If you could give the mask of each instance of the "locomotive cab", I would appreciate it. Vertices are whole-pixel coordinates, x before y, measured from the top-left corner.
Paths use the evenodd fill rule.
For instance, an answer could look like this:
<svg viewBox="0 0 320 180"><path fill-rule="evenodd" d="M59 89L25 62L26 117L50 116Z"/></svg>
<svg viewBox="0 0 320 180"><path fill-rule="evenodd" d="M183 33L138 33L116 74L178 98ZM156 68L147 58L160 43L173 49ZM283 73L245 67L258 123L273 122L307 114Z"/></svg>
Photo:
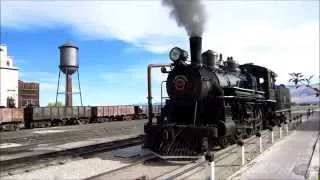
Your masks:
<svg viewBox="0 0 320 180"><path fill-rule="evenodd" d="M255 78L253 83L256 84L256 88L260 91L266 92L265 93L265 98L269 100L275 101L276 100L275 95L275 78L278 76L274 72L264 67L258 66L251 63L247 63L249 64L244 64L239 66L242 72L250 72Z"/></svg>

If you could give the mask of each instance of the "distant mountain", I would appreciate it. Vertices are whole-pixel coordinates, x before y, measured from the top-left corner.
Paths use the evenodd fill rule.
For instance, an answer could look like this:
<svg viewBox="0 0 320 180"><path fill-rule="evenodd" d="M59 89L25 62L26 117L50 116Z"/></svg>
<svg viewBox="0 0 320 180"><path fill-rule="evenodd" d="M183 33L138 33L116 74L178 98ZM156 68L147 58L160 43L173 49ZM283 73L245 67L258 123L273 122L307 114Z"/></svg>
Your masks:
<svg viewBox="0 0 320 180"><path fill-rule="evenodd" d="M287 85L286 88L287 86L290 90L290 91L292 98L292 102L294 102L300 104L304 103L313 104L320 104L320 97L316 97L316 93L313 89L303 86L302 86L298 88L297 89L295 85ZM311 85L313 87L320 89L320 83L315 84Z"/></svg>

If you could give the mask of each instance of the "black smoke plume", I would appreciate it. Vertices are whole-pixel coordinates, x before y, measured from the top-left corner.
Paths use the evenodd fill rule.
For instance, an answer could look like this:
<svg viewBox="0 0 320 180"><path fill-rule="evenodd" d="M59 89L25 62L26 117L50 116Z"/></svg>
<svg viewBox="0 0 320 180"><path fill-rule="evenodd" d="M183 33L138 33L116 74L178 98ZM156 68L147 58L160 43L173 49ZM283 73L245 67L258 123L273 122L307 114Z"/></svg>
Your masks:
<svg viewBox="0 0 320 180"><path fill-rule="evenodd" d="M201 2L200 0L162 0L162 3L166 6L170 7L171 11L170 14L176 21L178 25L179 26L183 26L186 30L189 36L202 36L202 35L204 31L206 20L206 15L204 6Z"/></svg>

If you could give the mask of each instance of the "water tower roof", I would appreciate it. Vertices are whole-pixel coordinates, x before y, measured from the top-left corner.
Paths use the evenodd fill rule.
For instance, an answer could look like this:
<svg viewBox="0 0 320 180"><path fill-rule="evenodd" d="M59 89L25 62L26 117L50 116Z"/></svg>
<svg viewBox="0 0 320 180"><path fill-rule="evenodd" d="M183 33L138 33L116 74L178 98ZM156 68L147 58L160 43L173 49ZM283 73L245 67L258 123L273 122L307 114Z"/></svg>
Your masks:
<svg viewBox="0 0 320 180"><path fill-rule="evenodd" d="M61 48L68 47L72 47L78 49L78 47L70 42L66 42L66 43L58 47Z"/></svg>

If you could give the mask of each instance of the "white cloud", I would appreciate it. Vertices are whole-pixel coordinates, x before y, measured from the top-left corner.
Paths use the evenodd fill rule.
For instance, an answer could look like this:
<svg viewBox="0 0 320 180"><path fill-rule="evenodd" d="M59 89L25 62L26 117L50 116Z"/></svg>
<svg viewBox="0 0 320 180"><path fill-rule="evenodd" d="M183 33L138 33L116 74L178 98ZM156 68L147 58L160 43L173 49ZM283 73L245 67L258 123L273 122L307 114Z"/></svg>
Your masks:
<svg viewBox="0 0 320 180"><path fill-rule="evenodd" d="M25 0L21 1L7 1L3 2L2 23L5 26L23 29L35 27L43 27L52 28L61 25L70 25L76 33L90 39L117 39L143 46L146 44L153 44L149 47L155 46L153 42L148 40L154 38L152 37L170 35L180 33L184 33L184 31L176 27L172 21L168 19L159 2L155 1L96 1L92 2L86 1L29 1ZM165 28L162 25L170 25Z"/></svg>
<svg viewBox="0 0 320 180"><path fill-rule="evenodd" d="M274 1L270 2L264 1L260 2L250 1L241 2L229 1L205 1L208 17L208 21L203 39L203 51L209 48L222 53L226 56L232 56L241 63L250 62L269 67L279 75L278 82L285 83L289 77L288 72L302 72L308 74L319 74L319 1L300 2L296 1ZM69 26L73 32L84 38L93 39L116 39L121 40L155 53L167 53L172 46L180 46L188 50L188 38L183 29L178 27L173 20L169 18L168 9L163 7L159 1L36 1L2 1L1 21L2 26L24 30L39 27L52 28L65 25ZM135 74L142 74L135 78L145 77L145 73L139 72L131 72ZM112 75L104 74L105 78L113 79Z"/></svg>
<svg viewBox="0 0 320 180"><path fill-rule="evenodd" d="M210 43L208 41L211 39L217 39L218 42L224 42L217 45L217 50L228 56L233 55L240 63L253 62L256 64L268 67L274 71L279 75L278 80L279 81L285 84L289 77L288 73L293 72L301 72L309 74L319 74L319 33L318 35L319 25L315 23L306 23L294 29L285 30L270 26L271 25L260 25L256 24L245 27L238 28L237 31L228 33L228 37L224 41L220 40L215 34L207 33L207 39L204 39L204 46L208 47ZM249 28L251 32L247 32Z"/></svg>

